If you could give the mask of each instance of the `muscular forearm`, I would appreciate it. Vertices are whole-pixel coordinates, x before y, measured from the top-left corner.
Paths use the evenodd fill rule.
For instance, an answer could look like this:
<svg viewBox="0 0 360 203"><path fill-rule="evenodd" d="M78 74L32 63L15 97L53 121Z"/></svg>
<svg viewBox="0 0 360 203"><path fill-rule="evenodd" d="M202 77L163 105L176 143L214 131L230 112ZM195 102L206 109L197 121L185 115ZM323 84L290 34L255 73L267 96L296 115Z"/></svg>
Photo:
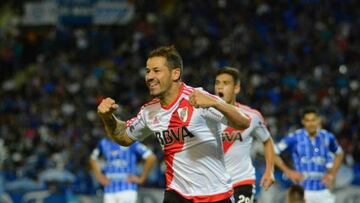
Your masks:
<svg viewBox="0 0 360 203"><path fill-rule="evenodd" d="M109 137L114 141L119 144L123 146L127 146L133 143L134 141L128 137L128 136L126 133L126 122L122 121L118 119L112 114L108 116L102 116L101 118L104 124L106 133L108 137Z"/></svg>
<svg viewBox="0 0 360 203"><path fill-rule="evenodd" d="M233 128L241 130L241 129L245 129L249 127L250 123L250 119L244 114L240 112L233 106L224 102L216 102L214 106L214 108L215 108L219 111L226 117L228 121L228 125Z"/></svg>
<svg viewBox="0 0 360 203"><path fill-rule="evenodd" d="M266 171L272 173L274 169L274 158L275 156L273 142L271 137L268 139L263 143L264 147L264 155L266 163Z"/></svg>

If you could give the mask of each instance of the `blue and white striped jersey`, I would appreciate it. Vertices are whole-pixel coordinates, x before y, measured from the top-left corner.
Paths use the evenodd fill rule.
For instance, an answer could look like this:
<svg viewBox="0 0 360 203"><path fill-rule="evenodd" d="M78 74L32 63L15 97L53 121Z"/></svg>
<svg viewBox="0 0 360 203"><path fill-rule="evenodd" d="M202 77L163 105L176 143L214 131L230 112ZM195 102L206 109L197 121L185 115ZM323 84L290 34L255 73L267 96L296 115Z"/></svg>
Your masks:
<svg viewBox="0 0 360 203"><path fill-rule="evenodd" d="M97 160L100 155L104 157L106 161L105 165L102 168L105 175L110 180L110 184L104 188L105 193L112 193L127 190L137 190L137 184L127 182L127 177L130 175L136 175L136 171L137 161L141 158L145 159L153 153L146 146L139 142L134 143L128 147L124 147L119 145L108 139L104 138L99 142L97 146L93 151L91 155L91 159Z"/></svg>
<svg viewBox="0 0 360 203"><path fill-rule="evenodd" d="M319 129L317 136L312 141L305 129L300 129L296 131L283 138L276 146L275 152L279 154L285 150L291 153L295 170L302 173L304 177L304 181L300 183L304 188L306 190L322 190L327 187L321 182L322 177L324 176L328 169L332 164L333 160L332 155L342 152L342 148L337 142L335 136L331 133L323 129Z"/></svg>

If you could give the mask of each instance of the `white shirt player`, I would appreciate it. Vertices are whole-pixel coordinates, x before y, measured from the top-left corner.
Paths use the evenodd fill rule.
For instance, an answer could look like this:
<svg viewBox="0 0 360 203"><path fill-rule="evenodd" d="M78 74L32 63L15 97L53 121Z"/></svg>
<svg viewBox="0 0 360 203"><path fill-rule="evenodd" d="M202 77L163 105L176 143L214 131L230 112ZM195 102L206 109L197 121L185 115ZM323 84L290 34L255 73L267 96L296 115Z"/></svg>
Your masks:
<svg viewBox="0 0 360 203"><path fill-rule="evenodd" d="M223 148L225 155L225 160L226 168L231 177L233 187L237 187L242 185L255 184L255 169L252 163L250 155L250 151L254 136L258 139L263 142L270 138L270 134L265 124L264 120L262 116L258 111L247 106L236 103L236 105L244 114L248 115L251 119L250 125L247 129L240 131L241 130L236 130L227 126L222 126L223 130L222 135L223 144Z"/></svg>
<svg viewBox="0 0 360 203"><path fill-rule="evenodd" d="M166 177L167 190L172 189L184 197L195 202L210 202L219 201L231 197L233 191L230 182L230 176L226 173L223 155L221 139L221 123L226 124L227 121L223 114L213 108L194 108L189 101L189 95L196 89L182 83L181 89L175 101L168 106L162 106L159 99L155 99L143 106L137 116L127 122L127 132L130 137L135 140L142 140L149 135L152 134L156 136L160 143L165 155L165 162L167 166Z"/></svg>

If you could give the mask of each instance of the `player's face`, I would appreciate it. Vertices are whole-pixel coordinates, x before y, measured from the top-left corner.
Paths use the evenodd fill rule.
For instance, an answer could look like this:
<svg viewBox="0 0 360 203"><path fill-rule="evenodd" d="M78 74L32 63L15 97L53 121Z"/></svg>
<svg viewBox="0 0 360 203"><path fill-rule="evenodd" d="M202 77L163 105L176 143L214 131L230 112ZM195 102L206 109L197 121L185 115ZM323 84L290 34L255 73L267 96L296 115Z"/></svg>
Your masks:
<svg viewBox="0 0 360 203"><path fill-rule="evenodd" d="M320 119L318 115L314 113L306 113L302 119L302 123L304 126L304 127L309 134L315 134L320 125Z"/></svg>
<svg viewBox="0 0 360 203"><path fill-rule="evenodd" d="M240 85L234 81L233 77L231 75L224 73L225 74L221 74L216 77L215 86L215 94L220 97L226 102L230 104L234 104L236 95L237 94L240 92Z"/></svg>
<svg viewBox="0 0 360 203"><path fill-rule="evenodd" d="M171 86L176 75L175 70L178 72L178 69L171 70L168 67L166 58L162 57L152 57L147 60L146 71L145 80L150 92L150 95L154 97L158 97L163 95Z"/></svg>

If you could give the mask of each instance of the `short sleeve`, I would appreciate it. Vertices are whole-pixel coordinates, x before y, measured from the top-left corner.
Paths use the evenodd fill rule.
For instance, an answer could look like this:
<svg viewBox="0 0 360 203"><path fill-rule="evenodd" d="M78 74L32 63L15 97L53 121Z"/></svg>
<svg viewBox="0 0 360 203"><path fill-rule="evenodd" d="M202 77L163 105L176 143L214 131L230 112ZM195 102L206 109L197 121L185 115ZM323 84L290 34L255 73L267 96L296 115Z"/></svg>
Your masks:
<svg viewBox="0 0 360 203"><path fill-rule="evenodd" d="M263 142L264 142L270 138L270 136L271 136L269 131L262 116L260 115L255 115L252 117L252 121L254 126L254 130L252 132L252 136L256 137L258 139Z"/></svg>
<svg viewBox="0 0 360 203"><path fill-rule="evenodd" d="M290 148L291 149L295 146L296 142L296 135L293 133L291 133L280 140L275 146L275 152L276 154L280 154L284 151Z"/></svg>
<svg viewBox="0 0 360 203"><path fill-rule="evenodd" d="M210 120L214 122L219 122L225 125L228 125L228 122L226 118L221 112L216 109L212 107L208 108L204 108L202 111L202 116L205 118Z"/></svg>
<svg viewBox="0 0 360 203"><path fill-rule="evenodd" d="M142 108L138 114L137 115L137 116L127 121L126 126L126 131L129 137L134 140L143 140L153 132L147 127L144 117L144 109Z"/></svg>
<svg viewBox="0 0 360 203"><path fill-rule="evenodd" d="M98 160L99 158L102 153L102 151L101 142L99 142L96 147L97 148L94 148L90 156L90 158L94 160Z"/></svg>
<svg viewBox="0 0 360 203"><path fill-rule="evenodd" d="M143 144L140 142L136 142L131 146L137 156L142 158L145 159L150 155L153 154L151 150Z"/></svg>
<svg viewBox="0 0 360 203"><path fill-rule="evenodd" d="M330 133L328 134L329 136L329 150L334 153L337 154L341 153L343 152L342 148L338 143L334 135Z"/></svg>

